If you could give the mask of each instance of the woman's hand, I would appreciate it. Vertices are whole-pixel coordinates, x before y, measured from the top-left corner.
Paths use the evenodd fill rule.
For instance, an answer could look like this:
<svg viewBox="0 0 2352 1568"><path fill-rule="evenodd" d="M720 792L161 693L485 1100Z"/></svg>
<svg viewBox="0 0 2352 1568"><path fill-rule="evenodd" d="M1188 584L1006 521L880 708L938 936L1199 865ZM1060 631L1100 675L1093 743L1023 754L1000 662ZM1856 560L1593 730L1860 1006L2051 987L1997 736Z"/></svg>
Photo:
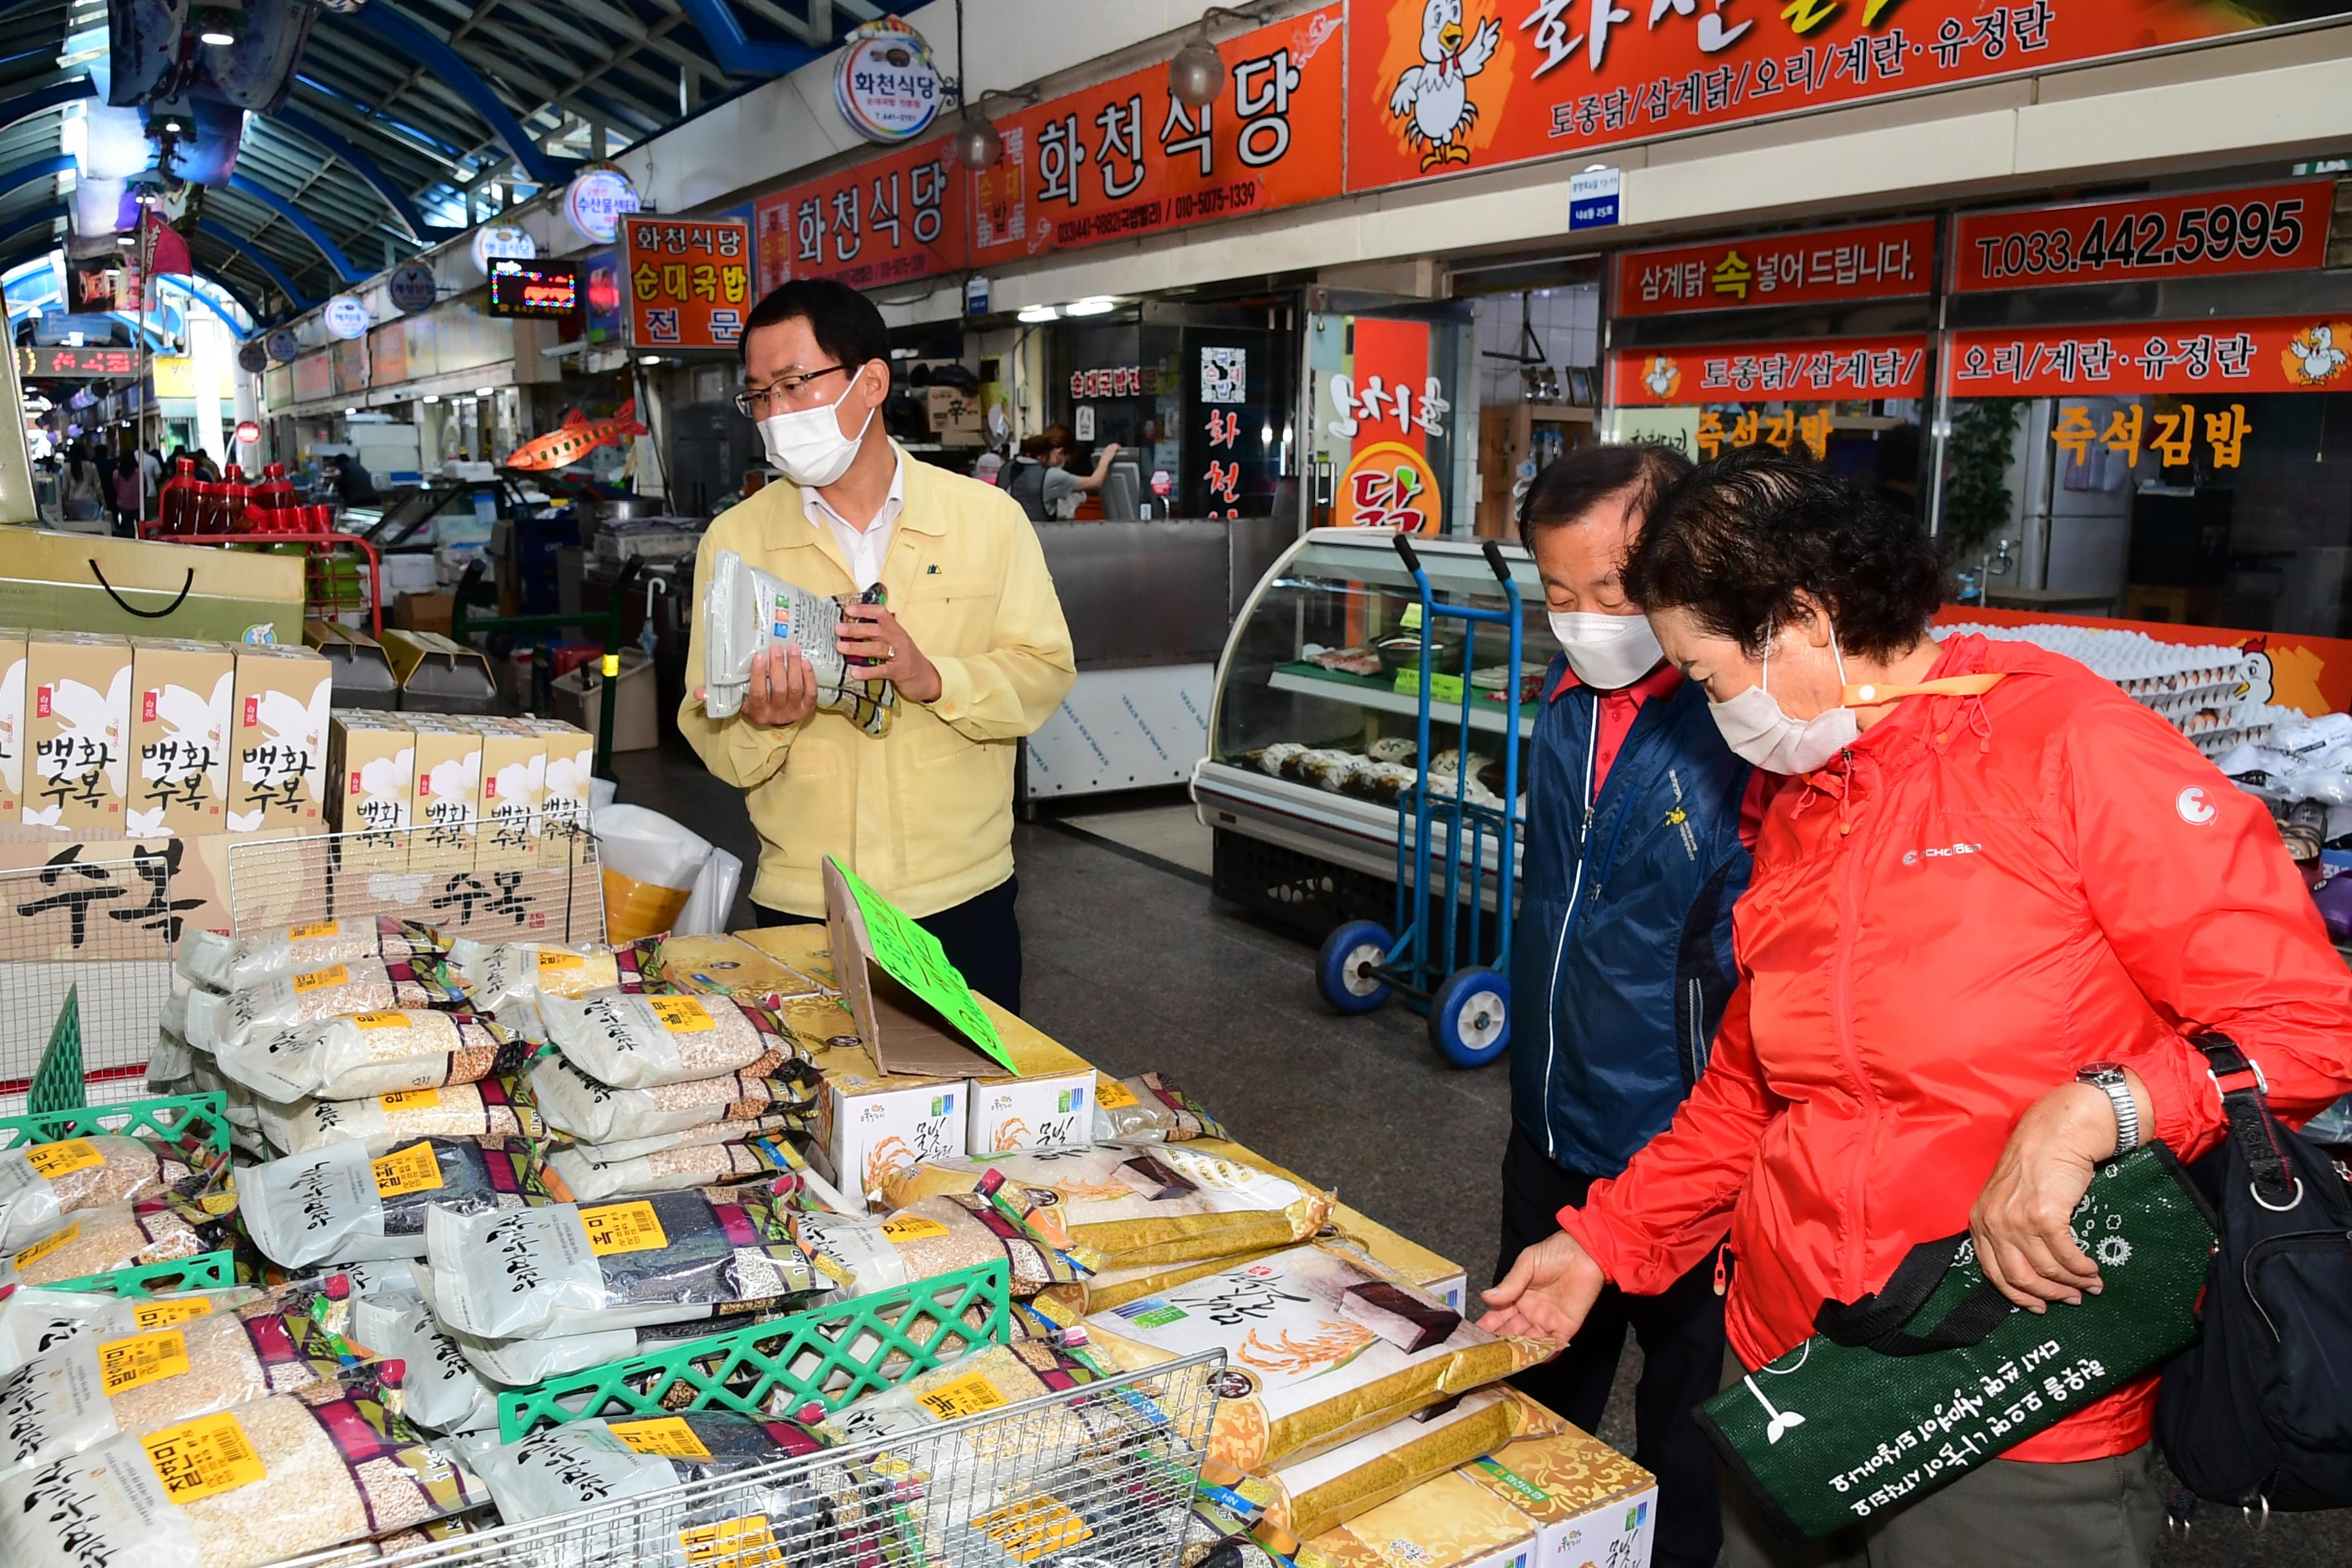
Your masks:
<svg viewBox="0 0 2352 1568"><path fill-rule="evenodd" d="M1490 1310L1477 1326L1494 1334L1538 1338L1565 1343L1573 1339L1607 1281L1601 1268L1572 1235L1563 1230L1522 1251L1503 1280L1481 1295Z"/></svg>
<svg viewBox="0 0 2352 1568"><path fill-rule="evenodd" d="M2028 1310L2042 1314L2053 1300L2079 1306L2085 1292L2096 1295L2104 1287L2095 1264L2079 1247L2071 1230L2071 1219L2099 1163L2116 1152L2117 1127L2115 1107L2101 1089L2077 1082L2050 1091L2030 1107L2021 1118L1971 1211L1970 1228L1977 1258L1987 1277L2007 1300ZM2153 1124L2153 1104L2136 1073L2126 1071L2130 1089L2139 1105L2142 1127Z"/></svg>

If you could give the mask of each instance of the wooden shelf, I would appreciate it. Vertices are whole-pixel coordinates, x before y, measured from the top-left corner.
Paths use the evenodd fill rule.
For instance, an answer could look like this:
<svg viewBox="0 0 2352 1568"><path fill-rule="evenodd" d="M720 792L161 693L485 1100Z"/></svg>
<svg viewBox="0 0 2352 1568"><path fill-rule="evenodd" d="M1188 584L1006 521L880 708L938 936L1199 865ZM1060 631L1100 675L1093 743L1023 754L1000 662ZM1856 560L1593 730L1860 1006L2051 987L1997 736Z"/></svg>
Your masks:
<svg viewBox="0 0 2352 1568"><path fill-rule="evenodd" d="M1597 410L1590 407L1544 404L1523 404L1532 422L1542 423L1591 424L1595 421Z"/></svg>

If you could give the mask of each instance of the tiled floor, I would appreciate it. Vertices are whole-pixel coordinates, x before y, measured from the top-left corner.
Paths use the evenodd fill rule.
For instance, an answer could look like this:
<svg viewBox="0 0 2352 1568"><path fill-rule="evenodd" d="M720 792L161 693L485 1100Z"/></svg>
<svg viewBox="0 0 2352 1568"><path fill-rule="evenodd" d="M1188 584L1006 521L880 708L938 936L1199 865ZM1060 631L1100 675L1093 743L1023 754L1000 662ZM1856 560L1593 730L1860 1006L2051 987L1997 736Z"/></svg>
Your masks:
<svg viewBox="0 0 2352 1568"><path fill-rule="evenodd" d="M1115 1074L1166 1069L1218 1111L1242 1139L1421 1243L1465 1263L1475 1287L1490 1279L1496 1247L1499 1160L1508 1124L1508 1079L1503 1064L1465 1074L1441 1062L1416 1016L1399 1005L1355 1020L1334 1017L1315 994L1310 951L1213 904L1206 888L1207 839L1177 795L1077 802L1016 830L1028 1016L1041 1027ZM2161 1568L2300 1568L2352 1562L2352 1515L2278 1516L2261 1536L2210 1508L2190 1537L2158 1548ZM737 792L709 777L685 752L623 755L621 800L667 812L745 858L747 888L757 848ZM1630 1393L1640 1356L1630 1343L1602 1436L1630 1448Z"/></svg>

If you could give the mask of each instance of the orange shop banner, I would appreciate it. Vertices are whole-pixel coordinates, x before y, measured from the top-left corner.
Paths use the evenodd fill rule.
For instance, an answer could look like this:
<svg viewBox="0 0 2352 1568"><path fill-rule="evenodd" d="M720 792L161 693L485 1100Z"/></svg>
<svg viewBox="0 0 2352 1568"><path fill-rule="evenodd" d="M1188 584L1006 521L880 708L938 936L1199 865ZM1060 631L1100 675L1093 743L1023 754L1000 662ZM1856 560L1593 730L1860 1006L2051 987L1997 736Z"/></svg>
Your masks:
<svg viewBox="0 0 2352 1568"><path fill-rule="evenodd" d="M640 348L735 348L751 304L751 251L750 226L742 220L692 220L630 216L623 218L621 253L630 346Z"/></svg>
<svg viewBox="0 0 2352 1568"><path fill-rule="evenodd" d="M2060 67L2352 14L2352 6L2326 0L2298 5L2252 5L2229 0L1352 0L1349 16L1349 189L1368 190L1459 172Z"/></svg>
<svg viewBox="0 0 2352 1568"><path fill-rule="evenodd" d="M1964 214L1957 218L1952 289L1957 292L2314 268L2325 265L2336 182L2324 178L2221 192L2137 196L2001 212Z"/></svg>
<svg viewBox="0 0 2352 1568"><path fill-rule="evenodd" d="M763 294L789 279L827 277L863 289L958 270L962 267L966 230L964 182L951 163L945 139L865 161L762 197L753 205L759 294Z"/></svg>
<svg viewBox="0 0 2352 1568"><path fill-rule="evenodd" d="M1164 59L1000 120L1004 153L995 165L971 174L971 265L985 266L1058 249L1145 235L1334 196L1341 191L1344 5L1333 4L1237 37L1218 46L1229 76L1221 99L1196 110L1171 96Z"/></svg>
<svg viewBox="0 0 2352 1568"><path fill-rule="evenodd" d="M1944 370L1951 395L1962 397L2168 393L2211 397L2240 394L2352 390L2352 320L2321 315L2122 326L1972 330L1951 333Z"/></svg>
<svg viewBox="0 0 2352 1568"><path fill-rule="evenodd" d="M1618 252L1612 305L1620 317L1769 305L1836 302L1926 295L1930 291L1935 246L1935 221L1927 218L1841 228Z"/></svg>
<svg viewBox="0 0 2352 1568"><path fill-rule="evenodd" d="M1927 393L1927 337L1912 334L1880 337L1828 339L1775 343L1618 351L1611 355L1612 400L1619 406L1664 406L1740 401L1824 401L1917 397Z"/></svg>

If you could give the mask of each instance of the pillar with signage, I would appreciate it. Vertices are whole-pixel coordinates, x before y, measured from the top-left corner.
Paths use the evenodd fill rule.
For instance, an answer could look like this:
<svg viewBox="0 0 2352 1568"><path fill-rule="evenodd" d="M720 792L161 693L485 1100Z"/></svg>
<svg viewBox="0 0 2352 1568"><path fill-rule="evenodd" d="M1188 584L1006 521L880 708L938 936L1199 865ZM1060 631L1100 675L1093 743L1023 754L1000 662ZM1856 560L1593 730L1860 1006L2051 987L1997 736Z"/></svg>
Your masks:
<svg viewBox="0 0 2352 1568"><path fill-rule="evenodd" d="M1467 532L1471 518L1454 505L1453 484L1456 444L1457 361L1465 324L1461 309L1407 315L1318 311L1308 318L1307 353L1313 416L1306 441L1311 455L1310 524L1383 528L1415 533Z"/></svg>
<svg viewBox="0 0 2352 1568"><path fill-rule="evenodd" d="M1950 426L1941 510L1942 529L1991 591L2021 586L2052 603L2131 620L2329 639L2352 634L2352 280L2325 270L2336 182L2316 179L1959 215L1952 238L1950 331L1940 367Z"/></svg>
<svg viewBox="0 0 2352 1568"><path fill-rule="evenodd" d="M1614 259L1608 378L1613 439L1668 446L1698 461L1756 445L1810 456L1867 485L1898 506L1916 507L1927 390L1936 222L1922 218L1827 229L1740 237L1621 252Z"/></svg>

